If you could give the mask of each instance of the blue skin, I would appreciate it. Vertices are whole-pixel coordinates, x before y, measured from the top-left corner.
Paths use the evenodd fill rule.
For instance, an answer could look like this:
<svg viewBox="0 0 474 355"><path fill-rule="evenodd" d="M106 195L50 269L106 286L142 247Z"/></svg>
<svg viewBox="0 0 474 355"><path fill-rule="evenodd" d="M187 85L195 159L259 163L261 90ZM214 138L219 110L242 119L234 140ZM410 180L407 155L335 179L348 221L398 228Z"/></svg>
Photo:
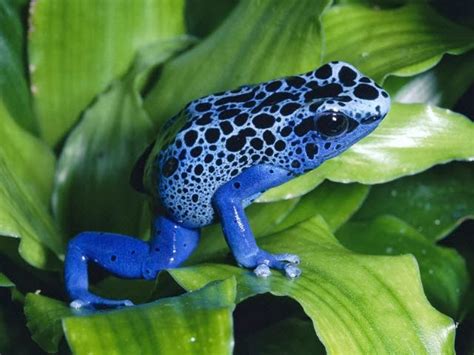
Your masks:
<svg viewBox="0 0 474 355"><path fill-rule="evenodd" d="M220 219L227 242L238 264L254 270L257 276L265 277L270 275L270 269L282 270L289 278L300 276L298 256L291 254L271 254L258 247L243 209L265 191L317 167L326 160L338 155L374 130L386 115L390 107L389 95L375 83L347 63L331 62L312 72L204 97L192 102L165 125L160 139L140 158L132 177L138 190L149 193L159 213L153 222L151 240L146 242L127 236L109 233L83 232L69 242L65 265L65 280L72 307L113 307L133 304L128 300L111 300L102 298L89 292L87 265L90 261L122 278L154 279L161 270L177 267L187 259L198 244L200 228Z"/></svg>

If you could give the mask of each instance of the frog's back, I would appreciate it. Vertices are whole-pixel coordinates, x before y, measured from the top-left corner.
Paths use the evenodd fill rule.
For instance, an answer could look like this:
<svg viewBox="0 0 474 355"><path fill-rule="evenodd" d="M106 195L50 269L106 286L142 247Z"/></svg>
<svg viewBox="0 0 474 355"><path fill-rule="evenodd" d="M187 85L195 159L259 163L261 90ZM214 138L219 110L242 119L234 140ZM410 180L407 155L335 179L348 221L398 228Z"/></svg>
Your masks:
<svg viewBox="0 0 474 355"><path fill-rule="evenodd" d="M313 168L321 163L320 154L324 149L337 149L337 147L318 146L315 144L316 134L305 122L304 117L314 116L316 111L324 109L323 105L338 105L342 108L358 97L352 96L355 83L347 83L353 88L347 92L338 72L332 73L336 66L348 66L337 63L333 63L306 74L280 79L252 86L243 86L238 89L204 97L192 102L166 125L164 136L156 145L152 153L147 174L154 194L159 198L168 215L177 221L189 227L199 227L212 223L216 217L212 204L212 198L216 190L248 167L259 164L269 164L287 169L290 175L298 175L307 170L309 159ZM355 106L356 114L363 115L365 108ZM355 73L348 76L353 80L359 75ZM245 202L250 203L257 195Z"/></svg>

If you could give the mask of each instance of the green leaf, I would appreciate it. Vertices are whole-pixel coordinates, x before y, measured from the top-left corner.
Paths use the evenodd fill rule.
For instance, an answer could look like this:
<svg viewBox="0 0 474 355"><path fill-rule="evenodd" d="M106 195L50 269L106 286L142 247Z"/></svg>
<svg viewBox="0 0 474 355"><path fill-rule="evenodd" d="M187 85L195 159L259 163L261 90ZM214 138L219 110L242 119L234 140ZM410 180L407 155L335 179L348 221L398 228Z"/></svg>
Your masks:
<svg viewBox="0 0 474 355"><path fill-rule="evenodd" d="M268 192L261 197L265 200L269 195L271 200L282 199L289 195L298 196L307 192L317 185L325 178L334 181L346 183L355 182L366 184L378 184L423 171L436 164L444 163L454 160L474 160L474 124L463 116L448 110L420 104L393 104L389 114L375 131L353 146L346 152L324 163L318 168Z"/></svg>
<svg viewBox="0 0 474 355"><path fill-rule="evenodd" d="M235 279L230 279L207 286L201 290L176 297L168 298L144 305L112 311L77 317L64 318L63 325L67 340L74 354L102 354L106 353L127 354L231 354L233 347L233 329L232 312L234 308L235 292Z"/></svg>
<svg viewBox="0 0 474 355"><path fill-rule="evenodd" d="M13 287L15 286L13 282L6 276L2 273L0 273L0 288L4 288L4 287L8 288Z"/></svg>
<svg viewBox="0 0 474 355"><path fill-rule="evenodd" d="M389 91L394 101L405 103L427 103L448 108L452 107L467 90L474 81L474 67L472 64L474 60L474 50L462 56L446 56L437 66L430 70L410 78L396 77L389 77L384 85L385 89Z"/></svg>
<svg viewBox="0 0 474 355"><path fill-rule="evenodd" d="M298 204L276 227L272 229L272 232L280 231L297 224L316 215L321 215L328 224L332 231L336 230L349 219L352 214L361 206L369 191L369 187L364 185L356 184L337 184L328 181L301 198Z"/></svg>
<svg viewBox="0 0 474 355"><path fill-rule="evenodd" d="M261 239L261 246L272 252L289 252L298 254L301 258L302 277L290 281L276 271L269 279L259 279L250 271L233 266L218 264L213 264L177 269L169 271L178 283L189 290L194 290L211 281L235 276L237 280L237 300L240 301L253 295L268 292L278 296L289 296L300 303L308 316L312 319L316 332L329 353L343 354L392 353L437 353L450 354L454 353L454 335L455 327L452 320L436 311L427 301L423 292L415 259L411 256L398 256L394 257L358 255L342 247L331 234L327 226L321 218L315 218L275 235Z"/></svg>
<svg viewBox="0 0 474 355"><path fill-rule="evenodd" d="M107 91L98 97L94 104L85 111L83 118L67 139L59 161L53 198L53 205L56 217L63 230L69 235L85 230L105 230L133 235L137 235L140 225L140 219L145 202L145 196L134 190L128 181L135 161L154 137L153 126L147 114L142 107L142 100L139 93L140 83L150 68L166 60L189 44L190 40L187 36L173 39L160 41L141 50L131 70L122 80L115 81Z"/></svg>
<svg viewBox="0 0 474 355"><path fill-rule="evenodd" d="M353 218L353 220L369 220L385 214L390 214L403 220L415 228L430 240L438 240L446 236L456 228L465 218L474 218L474 167L472 163L452 163L447 165L436 167L421 174L396 180L387 184L378 185L373 187L366 201Z"/></svg>
<svg viewBox="0 0 474 355"><path fill-rule="evenodd" d="M385 10L354 5L332 7L323 17L323 25L325 36L326 48L323 61L341 60L349 62L359 68L362 72L378 81L383 81L388 75L409 76L422 72L436 65L445 53L460 54L474 47L474 32L469 29L453 23L442 17L430 7L424 4L411 4L400 8Z"/></svg>
<svg viewBox="0 0 474 355"><path fill-rule="evenodd" d="M138 306L109 311L95 312L86 310L75 312L62 302L36 294L28 294L25 303L25 313L28 320L27 324L34 340L47 352L56 352L64 331L70 346L75 354L90 353L102 353L129 354L133 353L174 354L178 351L183 354L213 353L218 354L231 353L233 344L232 333L232 312L234 308L235 292L235 279L228 280L210 285L199 291Z"/></svg>
<svg viewBox="0 0 474 355"><path fill-rule="evenodd" d="M280 355L288 354L307 355L326 354L324 347L318 339L314 331L313 324L309 321L296 318L290 318L279 322L254 334L252 334L245 339L240 347L236 347L236 354ZM237 346L240 344L237 341Z"/></svg>
<svg viewBox="0 0 474 355"><path fill-rule="evenodd" d="M137 49L158 40L184 33L184 0L143 0L129 1L125 0L83 1L79 0L61 1L46 0L33 2L30 9L29 30L29 49L30 71L35 107L38 114L41 134L50 145L56 144L73 125L81 112L99 92L103 91L112 80L122 75L130 65Z"/></svg>
<svg viewBox="0 0 474 355"><path fill-rule="evenodd" d="M56 256L61 257L64 249L61 237L55 226L49 213L49 199L52 187L55 159L49 148L37 139L21 129L10 117L2 104L0 104L0 133L2 140L0 147L0 235L6 237L21 238L19 249L21 256L30 264L40 268L56 268L58 263Z"/></svg>
<svg viewBox="0 0 474 355"><path fill-rule="evenodd" d="M2 101L13 119L21 126L31 132L36 133L38 128L33 114L29 89L25 74L24 51L24 31L20 19L20 10L13 4L8 1L0 1L0 8L0 101Z"/></svg>
<svg viewBox="0 0 474 355"><path fill-rule="evenodd" d="M469 277L464 260L455 250L436 246L425 237L403 221L395 217L387 215L378 217L373 220L365 222L348 222L337 233L338 240L348 248L354 251L366 254L379 255L397 255L410 253L415 256L419 264L422 282L427 295L432 304L442 311L454 317L459 316L461 311L461 304L469 285Z"/></svg>
<svg viewBox="0 0 474 355"><path fill-rule="evenodd" d="M37 294L28 293L25 300L24 312L27 319L27 325L34 341L38 343L42 349L48 352L57 352L59 343L63 335L61 319L73 315L72 310L62 302Z"/></svg>
<svg viewBox="0 0 474 355"><path fill-rule="evenodd" d="M276 77L309 71L318 66L321 61L321 32L319 17L330 1L294 0L266 0L260 1L242 0L219 28L197 46L169 63L164 68L160 79L146 99L145 107L158 126L174 115L190 101L210 93L231 89L243 84L265 81Z"/></svg>

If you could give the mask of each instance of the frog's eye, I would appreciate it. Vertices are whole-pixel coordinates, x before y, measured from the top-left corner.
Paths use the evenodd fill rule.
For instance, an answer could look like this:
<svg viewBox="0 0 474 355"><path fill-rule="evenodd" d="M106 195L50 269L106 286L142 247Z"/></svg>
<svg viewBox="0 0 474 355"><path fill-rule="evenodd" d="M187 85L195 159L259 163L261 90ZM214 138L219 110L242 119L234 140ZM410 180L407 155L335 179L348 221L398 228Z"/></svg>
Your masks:
<svg viewBox="0 0 474 355"><path fill-rule="evenodd" d="M319 116L316 123L316 129L322 134L329 137L333 137L338 136L345 132L349 125L349 121L348 117L343 114L339 112L327 112Z"/></svg>

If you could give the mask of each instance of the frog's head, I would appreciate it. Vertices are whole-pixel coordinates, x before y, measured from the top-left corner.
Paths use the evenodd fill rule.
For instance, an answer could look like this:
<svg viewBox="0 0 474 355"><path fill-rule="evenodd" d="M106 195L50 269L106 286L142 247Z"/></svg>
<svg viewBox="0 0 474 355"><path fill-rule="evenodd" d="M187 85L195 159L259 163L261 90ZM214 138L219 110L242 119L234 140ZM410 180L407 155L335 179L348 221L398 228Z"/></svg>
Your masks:
<svg viewBox="0 0 474 355"><path fill-rule="evenodd" d="M387 114L390 108L390 99L388 93L379 86L371 79L361 73L351 65L343 62L331 62L312 72L317 81L316 94L312 97L308 96L307 106L312 107L311 114L319 150L319 158L323 161L339 154L361 139L366 136L376 128Z"/></svg>

